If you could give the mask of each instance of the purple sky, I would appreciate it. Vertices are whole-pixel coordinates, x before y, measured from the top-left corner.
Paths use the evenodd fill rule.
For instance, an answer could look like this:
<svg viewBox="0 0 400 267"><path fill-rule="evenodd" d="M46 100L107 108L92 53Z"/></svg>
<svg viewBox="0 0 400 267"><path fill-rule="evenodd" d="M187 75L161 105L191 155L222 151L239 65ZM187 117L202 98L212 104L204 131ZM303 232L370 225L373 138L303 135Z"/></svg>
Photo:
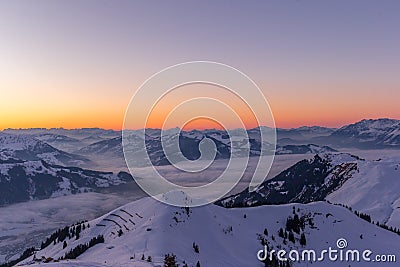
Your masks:
<svg viewBox="0 0 400 267"><path fill-rule="evenodd" d="M378 117L400 117L399 104L400 80L400 1L222 1L0 1L0 117L0 128L15 127L76 127L93 126L119 128L128 101L138 86L152 74L168 66L187 61L198 60L218 61L240 69L256 81L269 101L278 126L286 127L310 124L337 126L363 118Z"/></svg>

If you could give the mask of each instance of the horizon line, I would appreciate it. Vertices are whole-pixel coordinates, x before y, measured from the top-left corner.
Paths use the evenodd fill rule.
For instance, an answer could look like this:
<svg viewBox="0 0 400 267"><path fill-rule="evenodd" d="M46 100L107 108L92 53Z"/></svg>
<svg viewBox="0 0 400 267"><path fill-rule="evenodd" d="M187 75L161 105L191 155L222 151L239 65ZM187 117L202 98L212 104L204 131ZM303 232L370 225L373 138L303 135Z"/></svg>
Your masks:
<svg viewBox="0 0 400 267"><path fill-rule="evenodd" d="M26 128L4 128L0 130L2 132L9 130L82 130L97 129L109 131L121 131L125 130L132 131L137 131L145 129L162 130L162 128L152 128L154 127L135 129L115 129L111 128L91 127L72 128L58 127L52 127L48 128L44 127L30 127ZM317 125L304 125L297 127L292 127L288 128L284 127L275 127L275 129L282 129L286 130L297 129L306 127L310 128L315 127L330 129L338 129L348 125L354 124L363 121L370 120L374 121L379 120L400 120L395 118L382 117L378 118L372 119L374 118L363 119L337 127L333 127ZM179 129L185 131L189 132L195 130L204 131L209 130L225 130L215 128L196 128L185 130L177 126L172 128L164 129L165 130ZM249 130L262 127L273 128L273 127L263 125L259 125L251 128L242 128L238 127L236 128L232 128L224 129L226 130L244 129Z"/></svg>

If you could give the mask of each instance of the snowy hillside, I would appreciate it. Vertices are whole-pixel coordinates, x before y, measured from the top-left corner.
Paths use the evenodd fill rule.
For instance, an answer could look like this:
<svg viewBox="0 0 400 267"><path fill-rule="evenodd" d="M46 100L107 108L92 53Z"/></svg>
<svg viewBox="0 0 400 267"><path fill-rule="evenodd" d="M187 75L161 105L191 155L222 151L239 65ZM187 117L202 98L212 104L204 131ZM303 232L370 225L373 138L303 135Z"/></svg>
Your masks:
<svg viewBox="0 0 400 267"><path fill-rule="evenodd" d="M269 204L305 203L324 200L326 196L339 188L357 169L357 158L347 154L325 154L323 155L315 155L311 160L302 160L273 178L264 182L255 191L250 192L246 189L240 193L221 200L217 202L220 206L231 207L254 206Z"/></svg>
<svg viewBox="0 0 400 267"><path fill-rule="evenodd" d="M359 171L354 173L351 178L346 181L341 188L327 196L326 199L334 203L339 203L350 206L359 211L369 214L373 219L391 226L400 227L400 156L376 161L357 161Z"/></svg>
<svg viewBox="0 0 400 267"><path fill-rule="evenodd" d="M108 187L112 185L117 185L132 180L130 175L122 172L117 175L109 172L100 172L82 169L77 167L65 167L57 165L51 165L42 160L36 161L17 161L0 163L0 205L8 204L36 199L41 199L79 193L92 191L101 188Z"/></svg>
<svg viewBox="0 0 400 267"><path fill-rule="evenodd" d="M291 203L295 202L306 203L313 201L328 200L334 203L346 205L356 210L370 215L372 219L390 226L400 227L400 157L392 157L381 160L366 160L344 153L316 155L312 160L303 160L284 171L272 179L265 182L255 191L250 193L246 190L238 194L219 201L219 205L230 207L245 206L255 206L267 204L286 203Z"/></svg>
<svg viewBox="0 0 400 267"><path fill-rule="evenodd" d="M247 208L227 209L214 205L188 209L168 206L149 198L145 198L121 207L97 219L67 228L61 233L55 235L41 246L46 246L22 262L18 266L83 266L87 267L100 266L162 266L166 254L175 255L178 266L194 266L198 263L202 266L265 266L257 258L257 252L266 244L272 249L298 249L300 252L305 249L315 249L317 253L330 247L337 249L337 240L344 237L347 241L348 249L369 250L373 252L372 256L379 254L389 254L396 255L400 250L400 236L378 227L359 218L345 208L321 202L309 204L292 204L277 206L266 206ZM312 266L365 266L365 262L329 262L327 256L323 262L313 262ZM309 266L310 262L292 262L290 266ZM281 236L280 229L284 229L288 226L289 237ZM296 215L299 220L299 226L288 225L288 221L296 220ZM381 266L370 261L367 266ZM396 263L385 263L385 266L397 266ZM300 244L301 234L304 234L304 242ZM79 239L75 237L79 230ZM89 242L91 246L87 249Z"/></svg>
<svg viewBox="0 0 400 267"><path fill-rule="evenodd" d="M68 166L78 166L88 162L90 161L84 157L77 155L64 152L55 148L43 141L41 141L29 135L19 135L3 133L0 133L0 162L10 161L17 160L44 160L49 163L54 164Z"/></svg>

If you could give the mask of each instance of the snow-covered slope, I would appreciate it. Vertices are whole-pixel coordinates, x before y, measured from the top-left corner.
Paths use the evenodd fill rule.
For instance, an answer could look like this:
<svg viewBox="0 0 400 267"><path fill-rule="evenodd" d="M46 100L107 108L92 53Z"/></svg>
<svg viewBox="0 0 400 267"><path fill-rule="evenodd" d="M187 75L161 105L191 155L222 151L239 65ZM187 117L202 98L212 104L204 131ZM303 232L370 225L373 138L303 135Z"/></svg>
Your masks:
<svg viewBox="0 0 400 267"><path fill-rule="evenodd" d="M231 207L254 206L269 204L306 203L324 200L327 195L333 192L341 186L357 169L357 157L346 154L325 154L321 155L316 155L310 160L302 160L273 178L262 183L255 191L251 192L246 189L240 193L218 201L217 204L226 207Z"/></svg>
<svg viewBox="0 0 400 267"><path fill-rule="evenodd" d="M108 187L112 185L116 185L132 180L130 175L122 172L117 175L109 172L101 172L83 169L76 167L65 167L57 165L51 165L42 160L35 161L17 161L0 163L0 205L8 204L36 199L41 199L91 191L101 188Z"/></svg>
<svg viewBox="0 0 400 267"><path fill-rule="evenodd" d="M89 160L84 157L77 155L64 152L55 148L43 141L41 141L29 135L19 135L3 133L0 133L0 162L18 160L44 160L49 163L67 166L78 166L88 162Z"/></svg>
<svg viewBox="0 0 400 267"><path fill-rule="evenodd" d="M326 199L334 203L339 203L350 206L359 211L369 214L373 219L391 226L400 227L400 155L396 158L384 159L376 161L357 161L359 171L353 174L351 179L348 179L339 189L327 196Z"/></svg>
<svg viewBox="0 0 400 267"><path fill-rule="evenodd" d="M284 171L272 179L265 182L255 191L250 193L246 190L240 193L222 200L217 204L228 207L253 206L268 204L300 202L305 203L326 199L334 203L346 205L371 216L372 220L399 228L400 224L400 157L393 157L380 160L367 160L345 153L328 153L320 156L316 156L311 160L303 160Z"/></svg>
<svg viewBox="0 0 400 267"><path fill-rule="evenodd" d="M214 205L188 209L168 206L149 198L145 198L121 207L93 221L85 222L85 229L81 231L79 239L66 237L65 242L52 242L47 246L22 262L20 266L118 266L163 266L164 254L175 254L180 267L185 263L193 267L199 262L201 266L265 266L257 258L257 252L263 248L262 242L275 249L281 248L286 250L297 249L301 252L304 249L314 249L318 253L330 247L337 249L336 243L339 238L346 238L348 245L348 249L369 250L373 251L373 256L377 254L398 254L400 247L400 236L378 227L359 218L345 208L321 202L309 204L292 204L277 206L266 206L247 208L227 209ZM289 217L293 218L295 212L304 223L304 230L294 233L295 243L279 236L280 227L284 229ZM105 242L93 246L74 259L56 261L81 244L88 244L94 237L104 236ZM329 262L327 256L324 262L313 262L312 266L365 266L366 262ZM300 233L305 233L306 241L305 247L299 244ZM310 262L293 262L291 266L309 266ZM369 261L368 266L383 266ZM385 266L397 266L396 263L386 263ZM151 262L147 262L148 257L151 257Z"/></svg>

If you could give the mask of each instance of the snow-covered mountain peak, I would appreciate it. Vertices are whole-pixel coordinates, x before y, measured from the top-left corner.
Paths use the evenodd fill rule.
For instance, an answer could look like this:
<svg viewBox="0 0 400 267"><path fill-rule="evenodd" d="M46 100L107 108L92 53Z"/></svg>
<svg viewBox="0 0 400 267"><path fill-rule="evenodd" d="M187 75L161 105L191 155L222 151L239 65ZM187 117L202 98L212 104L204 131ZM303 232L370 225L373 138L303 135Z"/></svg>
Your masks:
<svg viewBox="0 0 400 267"><path fill-rule="evenodd" d="M364 119L357 123L351 125L356 125L360 127L367 127L373 129L384 129L400 125L400 120L385 118L382 118L378 119Z"/></svg>
<svg viewBox="0 0 400 267"><path fill-rule="evenodd" d="M174 203L181 204L178 206L190 206L190 205L193 201L190 196L188 196L185 192L178 190L173 190L162 194L161 199L168 203Z"/></svg>
<svg viewBox="0 0 400 267"><path fill-rule="evenodd" d="M377 135L382 132L391 131L391 130L396 128L400 128L400 120L390 119L365 119L361 121L344 127L339 130L341 130L354 131L359 133L357 134L364 134Z"/></svg>
<svg viewBox="0 0 400 267"><path fill-rule="evenodd" d="M356 163L359 161L364 160L359 157L351 154L349 153L324 153L320 154L321 157L329 162L331 166L335 166L340 165L344 163L348 163L352 162Z"/></svg>

